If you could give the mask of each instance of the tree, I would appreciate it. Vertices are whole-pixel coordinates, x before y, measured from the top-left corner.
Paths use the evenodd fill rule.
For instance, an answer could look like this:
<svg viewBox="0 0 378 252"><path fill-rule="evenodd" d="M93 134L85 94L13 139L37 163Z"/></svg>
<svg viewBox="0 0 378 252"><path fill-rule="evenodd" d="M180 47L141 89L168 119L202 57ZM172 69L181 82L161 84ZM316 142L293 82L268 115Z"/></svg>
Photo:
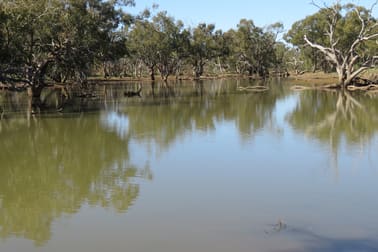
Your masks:
<svg viewBox="0 0 378 252"><path fill-rule="evenodd" d="M216 61L213 62L218 66L219 72L223 74L226 69L228 65L227 59L229 58L231 49L230 46L232 44L231 41L232 38L225 33L221 30L216 30L215 33L214 39L216 44L216 52L217 50Z"/></svg>
<svg viewBox="0 0 378 252"><path fill-rule="evenodd" d="M157 67L163 80L167 82L169 75L174 74L180 69L182 62L185 57L188 45L188 39L189 35L184 29L184 24L180 21L175 22L174 18L167 15L167 12L160 12L155 16L153 18L153 24L156 31L157 31L159 40L155 48L158 58Z"/></svg>
<svg viewBox="0 0 378 252"><path fill-rule="evenodd" d="M167 12L163 11L158 13L149 20L149 14L139 20L136 21L129 33L129 40L128 44L132 55L142 61L146 65L150 72L151 80L155 80L155 67L159 70L161 77L166 82L170 74L174 74L179 70L187 51L189 40L189 35L187 31L183 29L185 25L180 21L175 21L173 17L168 16Z"/></svg>
<svg viewBox="0 0 378 252"><path fill-rule="evenodd" d="M216 39L214 32L215 28L215 25L202 23L192 30L191 34L189 54L189 61L192 65L196 80L200 78L204 71L204 67L207 62L218 56L218 53Z"/></svg>
<svg viewBox="0 0 378 252"><path fill-rule="evenodd" d="M158 32L155 28L152 23L147 20L141 20L137 21L129 34L129 41L128 43L130 51L133 57L135 57L140 60L146 65L149 70L151 79L153 82L155 79L155 69L157 65L158 61L158 53L156 49L160 41L160 36Z"/></svg>
<svg viewBox="0 0 378 252"><path fill-rule="evenodd" d="M320 68L319 67L325 60L324 55L316 49L309 46L304 40L304 34L311 40L319 44L323 44L327 43L327 39L324 35L324 27L328 24L325 16L320 13L316 13L309 16L302 20L298 21L293 24L291 28L284 36L285 41L299 48L300 52L303 57L305 61L303 62L307 67L307 68L313 72Z"/></svg>
<svg viewBox="0 0 378 252"><path fill-rule="evenodd" d="M275 46L275 59L274 66L277 72L287 74L288 68L288 63L291 59L290 60L290 56L292 56L292 52L288 46L285 43L281 42L277 42Z"/></svg>
<svg viewBox="0 0 378 252"><path fill-rule="evenodd" d="M230 30L226 36L232 36L231 55L230 60L235 66L237 72L242 74L246 72L250 75L257 74L261 77L265 77L268 73L268 69L272 66L275 60L275 50L274 48L276 36L270 31L265 31L261 28L255 26L252 20L241 19L237 31Z"/></svg>
<svg viewBox="0 0 378 252"><path fill-rule="evenodd" d="M323 15L327 21L327 25L323 28L328 39L328 43L320 44L313 40L305 34L303 39L307 44L323 53L328 61L334 65L338 74L338 83L342 88L352 84L356 77L368 69L374 67L378 60L377 54L369 54L368 49L367 42L378 38L378 21L370 15L373 10L368 10L363 7L356 6L352 4L342 5L337 2L330 7L326 7L320 8L319 15Z"/></svg>
<svg viewBox="0 0 378 252"><path fill-rule="evenodd" d="M1 17L4 21L0 27L4 36L2 44L9 52L9 60L0 60L0 81L9 85L18 85L28 89L31 96L40 99L41 92L47 86L46 78L50 78L56 81L63 82L69 78L81 81L86 78L87 73L96 62L102 62L112 57L114 51L118 51L123 40L113 36L125 19L122 9L118 8L122 4L133 4L133 1L74 0L61 1L57 0L43 0L39 1L27 0L16 0L14 1L4 1L0 3Z"/></svg>

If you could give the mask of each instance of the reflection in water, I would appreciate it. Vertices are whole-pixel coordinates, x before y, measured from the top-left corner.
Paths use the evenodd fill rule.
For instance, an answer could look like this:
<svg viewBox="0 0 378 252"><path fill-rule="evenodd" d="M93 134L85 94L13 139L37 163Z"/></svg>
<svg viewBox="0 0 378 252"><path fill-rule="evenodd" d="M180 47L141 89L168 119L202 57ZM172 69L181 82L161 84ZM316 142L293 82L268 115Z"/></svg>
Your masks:
<svg viewBox="0 0 378 252"><path fill-rule="evenodd" d="M107 86L102 98L73 100L61 114L40 114L25 120L24 99L8 94L0 96L4 117L0 122L0 237L7 238L14 236L31 240L46 249L57 246L64 252L64 246L59 247L59 239L53 239L51 227L61 216L71 216L80 222L83 215L73 213L88 211L85 205L105 207L123 213L138 199L141 184L139 178L152 180L152 166L158 174L153 183L143 187L143 196L128 214L127 225L110 224L112 229L104 244L122 244L135 251L179 251L181 247L193 251L229 251L232 246L237 251L246 251L251 248L257 251L278 251L286 234L302 235L303 239L290 239L295 248L303 245L306 251L329 251L346 248L367 249L377 247L376 240L358 240L352 231L351 239L329 238L325 230L336 233L354 225L353 221L346 223L340 212L352 216L367 234L377 233L367 228L376 224L370 218L375 215L373 198L375 178L344 176L360 186L361 196L347 183L338 188L318 173L319 167L323 162L326 150L318 149L317 141L302 142L302 134L330 145L336 154L345 146L368 143L375 137L378 126L378 98L339 92L305 91L293 97L289 88L279 83L257 83L268 86L267 91L256 93L245 87L257 84L249 81L216 80L218 81L143 84L142 97L123 97L124 90L135 90L139 83L129 86ZM288 220L288 227L280 222L275 231L264 234L264 228L278 217ZM155 160L153 155L137 152L144 149L146 142L165 154ZM103 222L88 214L87 218L99 226ZM311 223L314 229L300 229L301 223ZM71 111L80 112L87 110L98 112L92 114L66 113ZM351 205L365 205L367 210L356 209ZM280 139L274 134L278 128L282 133ZM120 215L113 215L112 220L118 223ZM304 155L306 160L298 159L297 153ZM360 200L357 204L352 203L350 198ZM133 159L144 160L135 165ZM269 250L267 243L277 250ZM107 232L100 229L100 236ZM240 144L239 138L247 141ZM104 217L102 212L95 217ZM173 245L167 248L166 241ZM218 242L220 247L211 247ZM89 248L79 251L94 251Z"/></svg>
<svg viewBox="0 0 378 252"><path fill-rule="evenodd" d="M125 139L128 135L129 123L128 118L127 116L114 111L110 111L112 112L107 112L102 114L101 117L101 123L104 127L109 129L116 133L121 139Z"/></svg>
<svg viewBox="0 0 378 252"><path fill-rule="evenodd" d="M115 133L103 130L99 124L97 115L82 117L32 120L29 128L25 120L20 119L16 121L12 120L2 122L0 161L1 161L0 176L0 196L1 200L0 211L0 236L4 238L15 235L31 239L40 245L50 239L51 233L50 228L53 220L65 214L76 213L81 207L83 203L113 208L120 212L126 211L139 195L139 186L135 177L151 178L151 173L148 167L139 167L131 164L129 160L128 141L119 138Z"/></svg>
<svg viewBox="0 0 378 252"><path fill-rule="evenodd" d="M178 83L174 85L156 84L143 90L143 99L132 99L118 95L121 90L108 89L107 94L113 100L104 99L107 111L101 112L100 118L96 115L51 118L14 116L9 112L9 119L0 121L0 134L2 145L0 155L1 166L0 171L0 236L4 238L14 235L31 239L40 245L51 238L50 228L53 221L63 215L77 212L85 202L90 204L113 208L121 212L125 212L139 195L139 185L134 179L138 177L152 179L150 168L131 165L128 151L130 138L156 142L160 148L167 147L179 137L193 130L214 130L216 121L234 121L243 135L251 135L256 131L264 127L265 122L272 120L272 114L277 98L282 95L282 90L261 94L248 93L236 94L234 82L222 81L217 83L194 82L188 85ZM6 112L27 110L28 106L22 102L26 99L13 95L6 98ZM71 104L82 104L86 109L103 107L92 101L84 102L80 99ZM82 111L77 108L71 111Z"/></svg>
<svg viewBox="0 0 378 252"><path fill-rule="evenodd" d="M288 119L290 123L295 129L321 141L329 145L334 156L335 162L337 162L337 156L343 140L347 142L349 146L353 145L359 147L364 146L372 140L378 129L378 99L373 96L365 94L352 94L348 92L332 92L318 91L314 90L301 92L297 107L289 114Z"/></svg>
<svg viewBox="0 0 378 252"><path fill-rule="evenodd" d="M185 87L169 87L174 94L174 99L170 96L165 96L164 91L157 92L161 94L160 99L157 99L156 89L153 100L146 98L140 106L126 106L118 109L123 115L117 114L117 123L125 126L118 128L123 132L119 132L120 137L126 132L138 140L150 141L154 140L162 147L167 147L179 137L194 131L204 131L215 130L216 122L230 121L235 123L242 136L253 136L255 132L263 128L266 124L270 124L274 121L273 114L277 100L286 95L281 85L274 86L270 92L263 93L245 92L236 92L236 87L234 82L223 81L225 82L211 82L207 83L199 82L194 82L193 85L185 90ZM157 101L160 106L155 106ZM166 88L160 87L160 91Z"/></svg>

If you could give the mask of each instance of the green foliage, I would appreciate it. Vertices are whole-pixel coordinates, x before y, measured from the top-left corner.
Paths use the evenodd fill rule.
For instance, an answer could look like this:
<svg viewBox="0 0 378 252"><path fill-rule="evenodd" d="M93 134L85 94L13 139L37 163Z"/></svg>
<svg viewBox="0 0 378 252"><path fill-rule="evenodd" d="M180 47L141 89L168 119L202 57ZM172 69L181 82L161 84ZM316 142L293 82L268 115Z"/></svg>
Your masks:
<svg viewBox="0 0 378 252"><path fill-rule="evenodd" d="M365 36L367 37L378 32L377 20L371 16L371 11L363 7L352 4L348 4L342 5L338 3L328 7L320 8L318 12L294 23L290 30L284 35L284 39L288 42L299 48L305 60L310 61L314 71L320 68L325 71L330 71L329 57L316 48L308 46L304 39L305 34L308 40L315 44L335 50L335 54L340 54L340 58L344 57L352 51L354 55L360 55L360 60L358 64L361 64L373 56L377 54L377 48L376 44L368 39L363 39L357 43L355 48L354 44L357 40ZM353 72L353 69L344 69L339 72L348 71Z"/></svg>
<svg viewBox="0 0 378 252"><path fill-rule="evenodd" d="M117 59L126 53L124 43L126 39L117 33L123 21L127 19L121 9L117 7L122 1L80 0L61 1L57 0L43 0L39 1L23 0L15 0L1 3L1 17L3 21L1 27L2 39L1 43L2 53L6 50L9 54L9 59L2 57L0 68L0 77L3 82L22 82L35 89L42 89L45 85L44 78L49 77L57 81L64 81L69 78L82 79L88 73L92 66L98 62ZM123 1L123 4L132 4L133 1Z"/></svg>
<svg viewBox="0 0 378 252"><path fill-rule="evenodd" d="M230 61L234 66L237 72L242 74L246 72L250 75L257 74L263 77L268 73L268 69L273 66L275 60L275 49L274 49L276 38L273 32L269 31L264 32L262 28L255 26L252 20L241 19L239 23L236 31L232 30L228 31L226 36L231 37L230 56Z"/></svg>
<svg viewBox="0 0 378 252"><path fill-rule="evenodd" d="M185 25L180 21L175 21L173 17L168 16L166 12L159 12L150 20L145 18L137 21L129 33L128 47L129 47L133 58L141 61L150 69L151 79L154 79L155 66L159 69L162 79L167 80L168 76L175 73L181 65L188 48L188 33L183 29ZM148 18L149 14L145 16Z"/></svg>
<svg viewBox="0 0 378 252"><path fill-rule="evenodd" d="M183 23L176 20L163 11L154 14L148 9L135 17L124 12L123 6L133 6L135 1L107 0L43 0L39 1L25 0L0 2L0 81L4 83L24 83L24 87L32 87L33 92L38 96L47 79L64 83L68 80L83 82L95 67L101 66L105 77L115 72L109 68L117 68L117 73L126 72L121 68L126 68L140 74L144 65L147 68L153 80L157 68L163 80L167 80L169 75L180 74L185 64L189 65L198 79L203 74L207 63L215 64L222 73L225 69L242 73L265 75L269 68L278 64L275 53L275 43L277 32L282 30L282 24L278 23L272 25L266 30L255 26L251 20L242 20L236 31L232 30L224 33L220 30L215 30L215 25L203 23L194 28L185 28Z"/></svg>
<svg viewBox="0 0 378 252"><path fill-rule="evenodd" d="M175 21L173 17L168 16L166 12L160 12L151 17L151 12L146 9L139 17L128 33L128 40L127 44L130 51L130 55L133 60L129 63L133 65L132 69L140 68L140 61L148 68L153 81L156 67L163 79L166 80L170 74L180 74L185 63L193 71L195 78L199 78L205 72L205 65L211 65L216 66L222 74L225 69L232 72L236 71L241 74L247 73L252 74L258 74L264 77L268 72L269 68L283 65L281 54L280 62L277 60L275 47L277 34L283 31L283 27L281 23L277 23L270 26L265 30L255 26L251 20L242 20L237 31L231 30L225 33L220 30L215 30L215 25L203 23L199 24L194 28L189 28L185 29L182 21Z"/></svg>
<svg viewBox="0 0 378 252"><path fill-rule="evenodd" d="M291 28L284 36L285 41L299 48L304 60L303 61L306 67L306 70L310 70L315 71L320 67L321 63L325 61L325 57L317 50L307 45L304 40L304 35L307 35L308 38L313 41L320 44L329 44L329 40L324 36L325 30L327 26L327 21L325 16L322 12L318 12L303 19L294 23Z"/></svg>
<svg viewBox="0 0 378 252"><path fill-rule="evenodd" d="M159 42L156 46L155 50L157 51L158 61L157 66L163 80L167 80L168 76L176 73L183 61L186 51L188 39L188 35L184 30L184 24L180 21L175 22L173 17L168 16L166 12L160 12L155 16L153 18L153 22L155 29L158 33L159 38Z"/></svg>
<svg viewBox="0 0 378 252"><path fill-rule="evenodd" d="M207 62L222 54L220 46L221 46L220 41L218 38L222 37L222 32L220 31L215 32L215 25L211 24L201 23L196 28L192 29L190 37L190 45L188 53L188 60L192 66L196 78L198 78L202 75L204 71L204 67Z"/></svg>
<svg viewBox="0 0 378 252"><path fill-rule="evenodd" d="M136 57L141 60L150 68L154 68L157 63L157 51L155 50L156 46L159 42L159 34L154 28L153 24L147 21L137 21L131 32L129 34L128 46L131 53L132 57Z"/></svg>
<svg viewBox="0 0 378 252"><path fill-rule="evenodd" d="M45 79L61 82L69 80L84 81L89 74L94 74L92 69L102 67L105 77L115 73L119 74L133 71L135 75L141 75L147 68L153 80L157 69L163 79L167 80L168 76L181 73L185 67L192 70L197 79L213 66L221 71L235 72L242 74L266 76L271 69L286 70L295 57L295 70L299 70L297 62L308 69L329 71L333 69L324 55L314 48L305 45L304 36L315 43L330 47L330 40L326 35L331 21L330 14L335 9L329 8L322 8L316 13L296 22L284 37L287 42L293 44L298 51L290 49L282 43L277 43L277 35L283 31L283 25L278 22L264 28L256 26L251 19L241 19L236 28L225 32L215 29L215 25L202 23L193 28L188 28L163 11L154 13L148 9L136 16L125 13L125 6L132 6L136 3L131 0L42 0L38 1L28 0L16 0L0 2L0 82L5 83L23 83L25 87L32 87L37 95L46 84ZM376 20L372 18L369 10L349 4L333 6L338 12L334 33L338 40L338 48L342 51L347 51L360 31L360 18L354 10L358 9L365 21L365 25L371 27ZM357 51L361 57L361 61L377 54L378 49L372 40L358 46Z"/></svg>

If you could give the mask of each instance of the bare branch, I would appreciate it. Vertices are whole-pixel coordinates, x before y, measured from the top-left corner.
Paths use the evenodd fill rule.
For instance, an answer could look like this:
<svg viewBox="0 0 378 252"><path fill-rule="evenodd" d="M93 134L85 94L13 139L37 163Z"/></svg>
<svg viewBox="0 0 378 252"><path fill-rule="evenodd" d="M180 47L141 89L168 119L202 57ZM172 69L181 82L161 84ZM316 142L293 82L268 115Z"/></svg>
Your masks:
<svg viewBox="0 0 378 252"><path fill-rule="evenodd" d="M338 65L339 63L337 59L337 56L334 51L330 48L322 46L318 44L312 43L314 42L309 41L306 35L304 35L304 39L308 45L319 50L323 53L334 63Z"/></svg>
<svg viewBox="0 0 378 252"><path fill-rule="evenodd" d="M376 0L376 2L372 4L372 5L369 11L370 13L370 15L373 11L375 7L378 3L378 0Z"/></svg>
<svg viewBox="0 0 378 252"><path fill-rule="evenodd" d="M360 28L359 38L362 38L365 31L365 22L362 17L360 13L360 10L359 12L356 8L354 11L355 11L357 15L360 20L361 24L361 30Z"/></svg>
<svg viewBox="0 0 378 252"><path fill-rule="evenodd" d="M316 4L314 0L312 0L311 2L311 6L312 5L318 8L318 9L322 9L322 7L320 7L317 3Z"/></svg>

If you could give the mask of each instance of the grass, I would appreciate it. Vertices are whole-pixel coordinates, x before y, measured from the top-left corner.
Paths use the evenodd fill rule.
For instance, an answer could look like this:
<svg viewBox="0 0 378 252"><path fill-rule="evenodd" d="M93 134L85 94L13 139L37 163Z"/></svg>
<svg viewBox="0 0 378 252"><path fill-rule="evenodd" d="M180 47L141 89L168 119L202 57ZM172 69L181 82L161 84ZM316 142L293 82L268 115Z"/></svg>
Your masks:
<svg viewBox="0 0 378 252"><path fill-rule="evenodd" d="M319 86L326 85L335 84L338 82L338 78L336 73L330 73L316 72L314 73L305 73L301 75L292 75L287 79L292 83L296 85L304 85Z"/></svg>

